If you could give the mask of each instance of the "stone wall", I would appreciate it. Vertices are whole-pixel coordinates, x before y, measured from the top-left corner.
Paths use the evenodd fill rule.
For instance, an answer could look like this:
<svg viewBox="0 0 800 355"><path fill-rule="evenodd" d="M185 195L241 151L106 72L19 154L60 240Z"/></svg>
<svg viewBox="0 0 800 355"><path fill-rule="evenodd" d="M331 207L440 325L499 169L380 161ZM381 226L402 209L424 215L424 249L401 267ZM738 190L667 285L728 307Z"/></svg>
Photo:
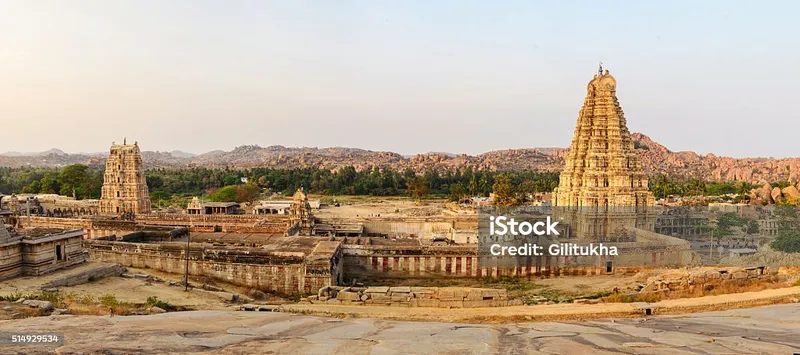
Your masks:
<svg viewBox="0 0 800 355"><path fill-rule="evenodd" d="M335 225L350 224L360 224L364 226L364 233L368 235L415 236L424 240L431 240L437 237L446 237L460 244L477 243L477 232L478 224L476 218L458 217L440 217L408 217L402 218L396 217L336 218L319 219L320 223Z"/></svg>
<svg viewBox="0 0 800 355"><path fill-rule="evenodd" d="M345 245L343 250L345 281L352 279L367 280L386 278L428 278L451 277L499 277L503 276L518 277L536 276L541 277L551 277L585 275L607 275L605 267L597 266L564 267L567 257L548 257L528 258L531 264L513 268L503 267L481 267L479 263L480 258L476 246L438 246L394 247L359 245ZM640 271L639 267L614 268L612 273L634 273Z"/></svg>
<svg viewBox="0 0 800 355"><path fill-rule="evenodd" d="M158 225L188 227L192 232L219 232L242 233L268 233L285 234L290 225L287 216L267 215L204 215L170 214L161 213L142 215L136 217L136 222L151 225Z"/></svg>
<svg viewBox="0 0 800 355"><path fill-rule="evenodd" d="M256 248L234 249L210 248L199 245L191 245L189 256L189 274L195 276L207 276L230 283L269 292L283 294L314 293L321 287L335 284L335 279L331 277L331 270L337 272L341 266L328 263L324 268L328 273L309 273L307 269L305 255L299 252L295 253L288 252L272 253ZM184 243L149 244L94 240L86 240L84 244L92 259L137 268L150 268L176 274L184 274L186 261ZM341 253L337 246L331 253Z"/></svg>
<svg viewBox="0 0 800 355"><path fill-rule="evenodd" d="M78 285L94 281L100 279L113 276L119 276L126 272L126 269L117 264L113 264L109 265L105 265L87 270L77 274L67 276L67 277L56 279L45 284L40 287L42 289L46 289L55 288Z"/></svg>
<svg viewBox="0 0 800 355"><path fill-rule="evenodd" d="M17 241L1 245L0 246L0 280L6 279L18 276L22 273L22 255L21 244Z"/></svg>
<svg viewBox="0 0 800 355"><path fill-rule="evenodd" d="M24 227L37 227L67 229L81 229L86 232L85 239L91 239L103 237L111 235L123 235L134 231L136 223L131 221L111 220L95 220L79 218L40 217L30 217L30 223L27 217L19 218Z"/></svg>
<svg viewBox="0 0 800 355"><path fill-rule="evenodd" d="M786 281L787 275L780 275L778 268L770 268L763 266L742 268L742 267L705 270L681 271L677 270L648 278L646 283L639 292L646 293L690 290L697 287L711 288L728 284L741 284L753 281Z"/></svg>
<svg viewBox="0 0 800 355"><path fill-rule="evenodd" d="M375 305L409 307L434 307L457 308L486 307L496 307L522 304L520 300L510 300L507 291L503 289L463 288L450 287L446 288L406 287L334 287L322 287L317 295L311 296L302 301L312 303L339 304L354 305Z"/></svg>

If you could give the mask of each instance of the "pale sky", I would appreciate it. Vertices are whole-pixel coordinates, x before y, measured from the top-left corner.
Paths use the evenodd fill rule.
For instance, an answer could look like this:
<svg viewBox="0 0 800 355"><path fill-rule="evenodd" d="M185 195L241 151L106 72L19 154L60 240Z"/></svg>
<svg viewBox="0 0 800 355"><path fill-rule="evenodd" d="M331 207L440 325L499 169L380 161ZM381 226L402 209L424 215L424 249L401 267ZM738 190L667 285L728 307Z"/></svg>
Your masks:
<svg viewBox="0 0 800 355"><path fill-rule="evenodd" d="M197 153L243 145L342 146L410 153L437 151L471 154L509 148L568 146L587 84L601 60L618 80L618 94L631 130L645 133L671 149L731 156L800 156L800 95L800 2L794 1L432 1L144 1L104 0L90 1L0 0L0 152L60 149L69 152L104 152L112 141L136 140L144 150L182 150Z"/></svg>

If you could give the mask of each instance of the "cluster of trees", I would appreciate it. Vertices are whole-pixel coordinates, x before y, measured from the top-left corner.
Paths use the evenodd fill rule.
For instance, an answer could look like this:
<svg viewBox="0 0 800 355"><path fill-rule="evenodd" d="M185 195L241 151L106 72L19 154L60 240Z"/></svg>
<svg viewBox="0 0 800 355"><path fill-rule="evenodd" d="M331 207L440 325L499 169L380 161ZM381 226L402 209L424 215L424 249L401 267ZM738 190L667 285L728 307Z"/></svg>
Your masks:
<svg viewBox="0 0 800 355"><path fill-rule="evenodd" d="M13 193L31 193L58 194L71 196L77 199L94 198L99 198L103 181L103 170L93 169L85 165L76 164L57 169L25 168L0 168L0 193L8 194Z"/></svg>
<svg viewBox="0 0 800 355"><path fill-rule="evenodd" d="M496 205L507 206L528 202L532 198L535 193L552 192L558 185L558 174L538 173L534 179L529 176L507 173L501 173L495 178L493 183L494 201Z"/></svg>
<svg viewBox="0 0 800 355"><path fill-rule="evenodd" d="M797 208L792 206L777 206L774 212L778 220L778 236L771 242L771 247L776 250L785 252L796 253L800 252L800 221L798 218Z"/></svg>
<svg viewBox="0 0 800 355"><path fill-rule="evenodd" d="M240 185L231 185L210 191L209 196L212 201L217 202L228 202L233 201L241 203L244 202L252 202L256 200L261 192L260 188L253 184L242 184Z"/></svg>
<svg viewBox="0 0 800 355"><path fill-rule="evenodd" d="M358 171L353 167L346 167L335 171L316 168L278 169L266 168L234 169L227 168L221 169L196 168L184 169L152 169L146 171L146 180L153 200L166 200L174 196L186 196L207 195L211 200L246 201L257 190L265 189L290 195L301 186L311 193L334 195L412 196L418 198L424 198L429 196L448 197L454 201L469 196L487 196L499 186L510 185L515 195L552 191L558 182L558 173L526 171L498 173L467 168L444 172L431 170L419 175L410 169L401 172L388 168L374 168ZM103 169L88 167L84 165L72 165L59 169L7 168L0 169L0 193L58 193L83 198L99 198L103 179ZM501 177L500 185L495 182L497 177Z"/></svg>
<svg viewBox="0 0 800 355"><path fill-rule="evenodd" d="M678 179L672 178L665 174L659 174L649 179L649 188L657 198L662 198L668 195L689 196L696 196L700 195L713 196L718 196L728 194L738 194L745 197L756 186L743 181L729 182L709 182L696 179Z"/></svg>
<svg viewBox="0 0 800 355"><path fill-rule="evenodd" d="M714 224L708 226L709 230L716 241L717 245L721 243L722 239L726 238L735 234L733 229L738 229L750 235L759 233L759 226L757 221L743 218L732 212L722 214L718 217Z"/></svg>

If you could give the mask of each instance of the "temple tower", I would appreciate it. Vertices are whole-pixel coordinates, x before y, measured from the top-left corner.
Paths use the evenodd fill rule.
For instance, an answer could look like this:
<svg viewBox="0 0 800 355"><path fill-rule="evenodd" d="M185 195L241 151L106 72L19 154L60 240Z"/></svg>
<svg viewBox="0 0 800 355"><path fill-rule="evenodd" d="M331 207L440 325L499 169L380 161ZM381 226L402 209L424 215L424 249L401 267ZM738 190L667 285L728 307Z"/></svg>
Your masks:
<svg viewBox="0 0 800 355"><path fill-rule="evenodd" d="M151 203L145 177L144 167L138 143L128 146L125 142L121 145L112 144L105 171L99 210L101 214L146 214L151 212Z"/></svg>
<svg viewBox="0 0 800 355"><path fill-rule="evenodd" d="M576 224L578 235L602 239L619 232L621 227L628 226L649 229L652 221L640 217L649 216L655 199L648 188L648 180L634 146L622 109L616 96L616 80L607 70L603 71L601 66L599 71L588 84L586 97L579 113L574 134L564 168L560 175L559 185L554 191L553 205L563 207L558 209L579 212L596 216L598 220L583 218Z"/></svg>
<svg viewBox="0 0 800 355"><path fill-rule="evenodd" d="M314 226L314 219L311 213L311 209L308 197L303 188L300 186L293 196L293 202L289 209L289 221L293 224L297 223L300 235L310 235Z"/></svg>

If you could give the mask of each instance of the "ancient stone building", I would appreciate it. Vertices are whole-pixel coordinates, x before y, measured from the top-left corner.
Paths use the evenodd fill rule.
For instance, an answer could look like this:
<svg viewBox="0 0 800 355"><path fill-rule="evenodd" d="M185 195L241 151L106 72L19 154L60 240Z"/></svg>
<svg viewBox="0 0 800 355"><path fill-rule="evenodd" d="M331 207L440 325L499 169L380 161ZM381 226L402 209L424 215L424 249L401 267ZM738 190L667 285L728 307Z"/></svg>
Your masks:
<svg viewBox="0 0 800 355"><path fill-rule="evenodd" d="M151 204L145 178L145 173L140 150L138 144L128 145L124 143L120 145L112 144L105 171L99 210L101 214L147 214L151 212Z"/></svg>
<svg viewBox="0 0 800 355"><path fill-rule="evenodd" d="M4 226L0 226L0 280L22 275L40 275L71 266L84 262L88 259L88 254L82 246L82 237L87 233L78 229L71 230L48 228L35 228L9 231Z"/></svg>
<svg viewBox="0 0 800 355"><path fill-rule="evenodd" d="M311 207L307 195L304 191L303 187L300 187L293 196L293 202L289 210L289 218L290 224L297 224L297 226L301 235L311 235L314 224L314 220L311 211Z"/></svg>
<svg viewBox="0 0 800 355"><path fill-rule="evenodd" d="M555 189L553 203L558 209L584 213L584 218L573 222L579 235L603 238L620 232L620 228L626 226L652 230L653 219L643 219L649 216L655 199L648 188L648 180L634 146L622 109L616 96L616 79L601 68L588 85L586 98L580 111L566 164L560 175L559 186Z"/></svg>

